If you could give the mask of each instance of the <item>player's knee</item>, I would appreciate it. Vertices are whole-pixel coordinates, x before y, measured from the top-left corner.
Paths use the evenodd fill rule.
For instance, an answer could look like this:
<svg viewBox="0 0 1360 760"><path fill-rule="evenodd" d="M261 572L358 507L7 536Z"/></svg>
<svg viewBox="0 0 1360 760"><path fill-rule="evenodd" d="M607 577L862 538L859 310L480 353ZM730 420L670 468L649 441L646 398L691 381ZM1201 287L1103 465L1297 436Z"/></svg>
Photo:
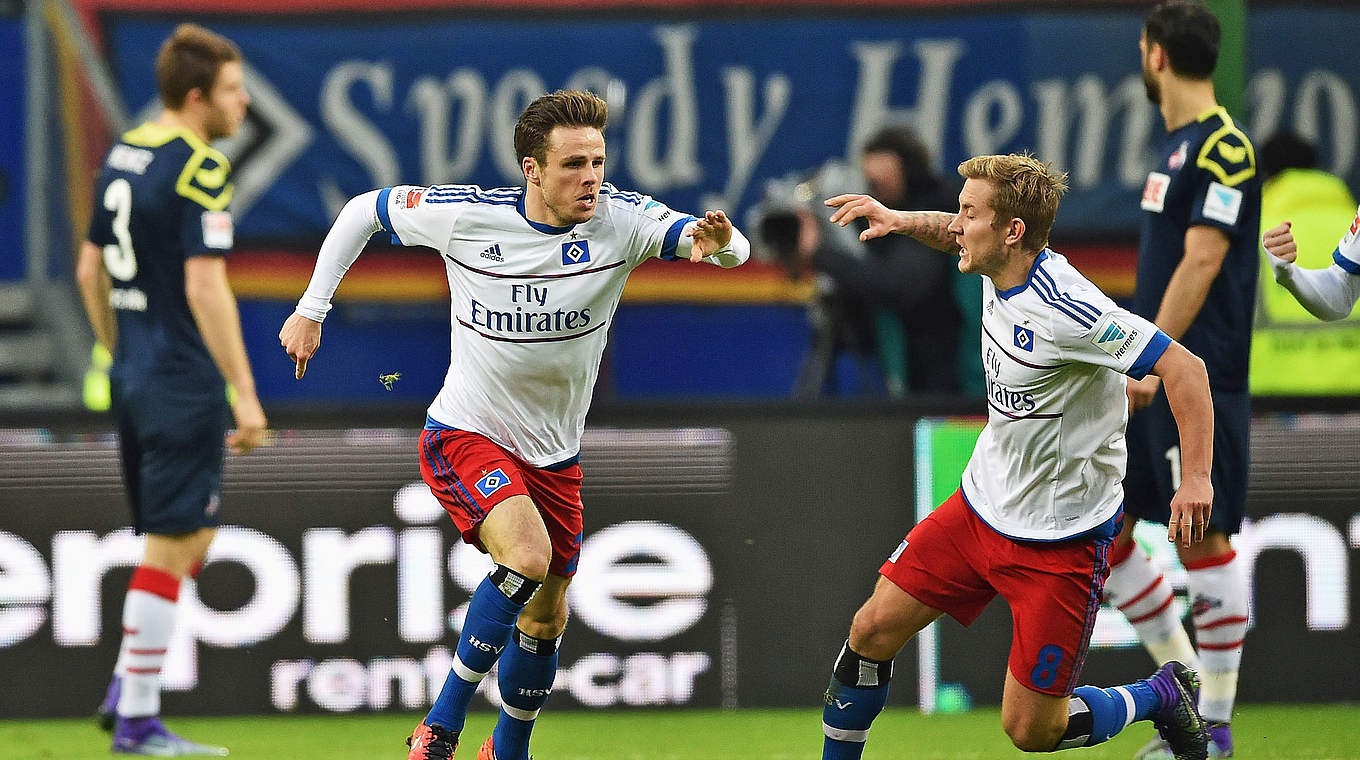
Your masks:
<svg viewBox="0 0 1360 760"><path fill-rule="evenodd" d="M502 556L494 557L497 563L503 565L528 578L541 582L546 578L551 558L551 545L538 546L532 543L526 543L514 546L501 553Z"/></svg>
<svg viewBox="0 0 1360 760"><path fill-rule="evenodd" d="M892 621L885 611L871 601L860 608L853 617L849 639L853 649L861 654L878 659L890 659L897 653L893 651L884 651L885 643L894 634Z"/></svg>
<svg viewBox="0 0 1360 760"><path fill-rule="evenodd" d="M1065 726L1039 716L1022 715L1018 716L1003 715L1003 728L1015 747L1026 752L1048 752L1054 750L1062 736Z"/></svg>

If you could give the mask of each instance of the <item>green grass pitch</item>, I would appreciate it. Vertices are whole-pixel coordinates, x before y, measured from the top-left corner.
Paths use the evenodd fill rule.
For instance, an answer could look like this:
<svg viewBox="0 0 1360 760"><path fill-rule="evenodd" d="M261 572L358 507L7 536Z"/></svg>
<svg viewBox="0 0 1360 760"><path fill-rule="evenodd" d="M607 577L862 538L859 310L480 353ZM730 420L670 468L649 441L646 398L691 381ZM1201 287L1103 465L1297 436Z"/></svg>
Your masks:
<svg viewBox="0 0 1360 760"><path fill-rule="evenodd" d="M810 760L820 757L820 711L811 709L560 712L545 711L536 731L532 751L538 760ZM386 715L171 718L166 722L176 731L196 740L225 744L237 760L274 760L278 758L316 758L320 760L399 760L405 756L404 738L421 715ZM1294 760L1338 760L1360 757L1360 704L1245 705L1234 722L1238 759L1287 758ZM979 760L1025 756L1011 747L1000 728L998 711L992 708L951 715L923 716L909 708L890 708L876 721L864 759ZM0 720L0 756L8 760L104 760L110 757L107 737L89 720ZM1150 724L1139 724L1099 747L1062 753L1073 760L1128 760L1150 735ZM458 758L471 760L493 724L494 714L479 711L470 717Z"/></svg>

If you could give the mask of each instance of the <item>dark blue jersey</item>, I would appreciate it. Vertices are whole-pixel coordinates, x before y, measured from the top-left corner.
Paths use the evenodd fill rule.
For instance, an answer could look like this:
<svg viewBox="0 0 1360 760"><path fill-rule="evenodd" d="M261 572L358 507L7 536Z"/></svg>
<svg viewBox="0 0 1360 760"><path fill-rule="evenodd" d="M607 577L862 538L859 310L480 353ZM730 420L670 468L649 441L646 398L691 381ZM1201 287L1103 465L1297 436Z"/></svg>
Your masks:
<svg viewBox="0 0 1360 760"><path fill-rule="evenodd" d="M1171 276L1184 257L1186 231L1193 226L1209 226L1222 230L1230 240L1228 252L1200 311L1179 342L1206 362L1212 388L1227 391L1246 391L1251 334L1259 272L1259 235L1261 191L1253 145L1221 106L1170 133L1144 188L1136 286L1132 311L1154 321Z"/></svg>
<svg viewBox="0 0 1360 760"><path fill-rule="evenodd" d="M173 392L174 397L223 398L224 380L205 346L185 297L185 259L201 255L224 256L233 244L233 223L227 208L233 188L227 180L231 168L223 155L187 130L147 123L124 134L108 153L97 182L88 240L101 248L112 283L110 298L116 317L118 335L111 376L126 390L146 387Z"/></svg>

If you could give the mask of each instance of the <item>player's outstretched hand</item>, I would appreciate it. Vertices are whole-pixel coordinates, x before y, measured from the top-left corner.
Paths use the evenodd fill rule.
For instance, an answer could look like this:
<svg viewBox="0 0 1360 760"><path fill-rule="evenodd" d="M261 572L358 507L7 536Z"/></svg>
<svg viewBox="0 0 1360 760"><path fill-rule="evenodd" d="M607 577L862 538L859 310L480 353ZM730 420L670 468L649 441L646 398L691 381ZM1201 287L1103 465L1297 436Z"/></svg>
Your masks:
<svg viewBox="0 0 1360 760"><path fill-rule="evenodd" d="M698 220L687 234L694 240L690 255L690 261L695 263L727 246L732 239L733 225L722 210L706 211L704 217Z"/></svg>
<svg viewBox="0 0 1360 760"><path fill-rule="evenodd" d="M864 194L843 194L824 200L825 205L838 209L830 218L831 222L843 227L855 219L864 218L870 225L858 236L863 241L884 236L896 230L897 214L872 197Z"/></svg>
<svg viewBox="0 0 1360 760"><path fill-rule="evenodd" d="M1188 547L1203 540L1212 510L1213 488L1208 475L1194 475L1184 479L1172 499L1168 524L1168 541Z"/></svg>
<svg viewBox="0 0 1360 760"><path fill-rule="evenodd" d="M279 334L279 340L286 353L295 363L295 378L301 380L305 374L307 363L319 350L322 324L294 312L286 321Z"/></svg>
<svg viewBox="0 0 1360 760"><path fill-rule="evenodd" d="M1290 222L1286 221L1265 232L1262 239L1263 246L1268 253L1286 262L1295 262L1297 255L1297 245L1292 235Z"/></svg>
<svg viewBox="0 0 1360 760"><path fill-rule="evenodd" d="M243 393L238 390L232 404L232 409L237 429L227 436L227 446L233 454L245 454L265 443L267 431L267 420L257 396L253 393Z"/></svg>

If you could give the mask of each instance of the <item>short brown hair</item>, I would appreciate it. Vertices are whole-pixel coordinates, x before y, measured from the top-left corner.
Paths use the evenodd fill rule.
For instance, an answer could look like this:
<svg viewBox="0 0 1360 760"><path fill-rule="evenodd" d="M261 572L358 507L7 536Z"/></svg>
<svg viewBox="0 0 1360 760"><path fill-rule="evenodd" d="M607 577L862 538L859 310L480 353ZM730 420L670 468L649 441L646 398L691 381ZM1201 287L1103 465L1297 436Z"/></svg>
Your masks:
<svg viewBox="0 0 1360 760"><path fill-rule="evenodd" d="M604 100L589 91L574 90L559 90L539 97L527 106L517 121L514 132L514 145L518 158L532 157L542 164L546 160L547 142L552 129L559 126L572 127L594 127L603 133L607 120L607 106Z"/></svg>
<svg viewBox="0 0 1360 760"><path fill-rule="evenodd" d="M1037 251L1048 245L1048 236L1055 218L1061 197L1068 189L1066 172L1058 172L1049 165L1028 154L1018 154L975 156L958 165L958 173L965 178L990 181L995 190L992 206L996 213L996 225L1008 223L1011 218L1021 218L1025 223L1026 230L1022 239L1024 249Z"/></svg>
<svg viewBox="0 0 1360 760"><path fill-rule="evenodd" d="M155 70L160 98L166 107L175 110L182 108L189 91L198 87L206 98L211 90L222 64L241 60L242 56L237 46L225 37L197 25L186 23L178 26L170 37L162 44L155 62Z"/></svg>

